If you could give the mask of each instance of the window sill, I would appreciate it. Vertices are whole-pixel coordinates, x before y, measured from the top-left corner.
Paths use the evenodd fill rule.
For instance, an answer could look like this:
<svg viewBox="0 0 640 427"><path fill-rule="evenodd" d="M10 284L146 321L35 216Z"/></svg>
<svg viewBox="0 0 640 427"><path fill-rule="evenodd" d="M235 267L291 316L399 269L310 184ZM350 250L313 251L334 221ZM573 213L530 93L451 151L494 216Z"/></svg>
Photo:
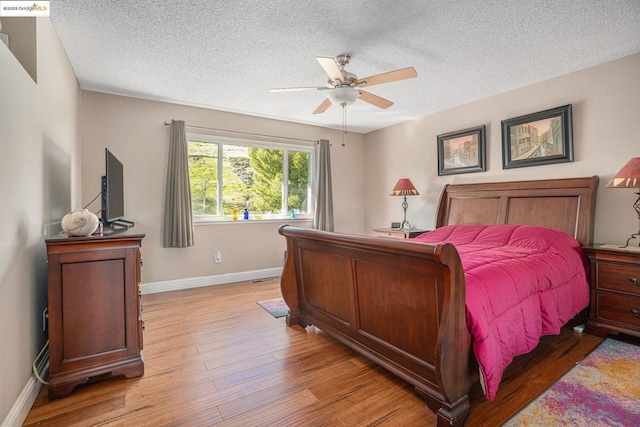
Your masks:
<svg viewBox="0 0 640 427"><path fill-rule="evenodd" d="M195 226L222 225L256 224L264 223L273 224L275 223L280 224L307 223L313 223L313 218L273 218L271 219L251 219L247 220L241 219L236 220L218 219L219 220L211 219L194 219L193 224Z"/></svg>

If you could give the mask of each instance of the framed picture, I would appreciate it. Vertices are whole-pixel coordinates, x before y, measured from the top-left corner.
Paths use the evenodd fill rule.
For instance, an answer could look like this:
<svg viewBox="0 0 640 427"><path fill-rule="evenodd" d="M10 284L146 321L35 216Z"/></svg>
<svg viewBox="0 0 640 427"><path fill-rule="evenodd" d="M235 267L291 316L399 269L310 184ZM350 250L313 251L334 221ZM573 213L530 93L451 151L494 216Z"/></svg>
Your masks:
<svg viewBox="0 0 640 427"><path fill-rule="evenodd" d="M566 105L559 107L502 121L503 169L540 165L573 161L572 124L572 105Z"/></svg>
<svg viewBox="0 0 640 427"><path fill-rule="evenodd" d="M438 158L438 175L445 175L485 171L485 125L481 126L440 135L437 136Z"/></svg>

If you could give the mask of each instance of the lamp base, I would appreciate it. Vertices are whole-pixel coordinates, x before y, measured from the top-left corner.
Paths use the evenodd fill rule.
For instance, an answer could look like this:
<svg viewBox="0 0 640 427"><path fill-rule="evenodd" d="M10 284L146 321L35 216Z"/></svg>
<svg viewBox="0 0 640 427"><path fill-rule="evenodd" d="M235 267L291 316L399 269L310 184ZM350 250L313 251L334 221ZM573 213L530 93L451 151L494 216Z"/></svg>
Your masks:
<svg viewBox="0 0 640 427"><path fill-rule="evenodd" d="M413 228L407 220L406 217L406 213L408 206L407 200L407 196L405 195L404 194L403 204L402 202L403 214L403 220L401 226L402 230L412 230Z"/></svg>
<svg viewBox="0 0 640 427"><path fill-rule="evenodd" d="M621 246L621 248L625 248L629 247L629 242L634 239L639 238L640 238L640 231L637 233L635 233L631 235L632 236L627 239L625 246ZM640 248L640 241L638 245Z"/></svg>
<svg viewBox="0 0 640 427"><path fill-rule="evenodd" d="M640 229L640 192L636 193L638 197L633 205L633 207L637 213L638 218L639 228ZM636 238L640 238L640 231L636 233L632 234L630 238L626 240L626 245L620 248L625 248L629 246L629 242L632 240ZM638 245L640 248L640 241Z"/></svg>

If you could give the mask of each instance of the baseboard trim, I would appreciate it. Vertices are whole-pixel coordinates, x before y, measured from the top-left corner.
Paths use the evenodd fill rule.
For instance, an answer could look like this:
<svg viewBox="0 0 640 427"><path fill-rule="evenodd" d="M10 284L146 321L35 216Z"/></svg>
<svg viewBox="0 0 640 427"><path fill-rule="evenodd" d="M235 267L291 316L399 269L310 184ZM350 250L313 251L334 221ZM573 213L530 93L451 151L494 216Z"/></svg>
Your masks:
<svg viewBox="0 0 640 427"><path fill-rule="evenodd" d="M282 268L267 269L217 275L188 278L156 282L142 283L140 287L142 295L149 294L201 287L218 285L244 281L262 279L280 276L282 273Z"/></svg>
<svg viewBox="0 0 640 427"><path fill-rule="evenodd" d="M18 427L22 426L38 395L42 387L42 383L37 379L34 373L32 374L10 411L0 425L0 427ZM47 371L49 366L49 353L47 350L37 367L37 368L42 378Z"/></svg>

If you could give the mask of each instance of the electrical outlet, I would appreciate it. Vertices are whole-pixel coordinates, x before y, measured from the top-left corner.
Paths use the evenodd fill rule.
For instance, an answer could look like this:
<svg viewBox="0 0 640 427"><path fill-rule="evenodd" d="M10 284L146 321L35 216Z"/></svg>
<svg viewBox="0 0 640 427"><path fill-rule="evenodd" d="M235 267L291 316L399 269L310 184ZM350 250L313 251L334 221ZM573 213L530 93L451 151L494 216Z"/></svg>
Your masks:
<svg viewBox="0 0 640 427"><path fill-rule="evenodd" d="M215 254L215 263L221 263L221 253L220 251L216 251Z"/></svg>

